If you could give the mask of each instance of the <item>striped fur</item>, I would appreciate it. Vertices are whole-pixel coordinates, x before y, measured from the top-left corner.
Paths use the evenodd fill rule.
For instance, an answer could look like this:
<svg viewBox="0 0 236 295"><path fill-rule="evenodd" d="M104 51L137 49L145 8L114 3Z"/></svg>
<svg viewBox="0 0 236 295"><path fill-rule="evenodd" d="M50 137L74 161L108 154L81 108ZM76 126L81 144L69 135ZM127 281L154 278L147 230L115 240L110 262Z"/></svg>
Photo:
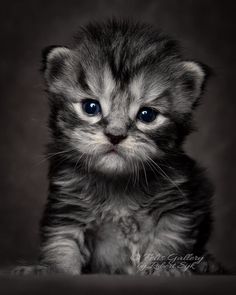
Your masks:
<svg viewBox="0 0 236 295"><path fill-rule="evenodd" d="M148 26L143 24L112 20L104 23L93 23L80 30L75 39L74 48L52 47L45 51L43 69L50 100L50 126L52 133L52 139L48 151L50 164L49 179L49 195L41 226L42 241L40 263L55 271L77 274L87 272L102 273L147 274L141 265L151 265L153 255L187 254L203 255L210 232L211 222L211 201L212 189L201 168L182 151L183 140L192 131L192 113L201 95L206 76L205 71L199 63L183 60L177 42ZM99 100L103 112L97 116L89 117L82 109L81 102L87 98ZM137 112L144 106L155 108L159 114L154 122L147 124L137 120ZM117 153L109 153L111 145L105 133L121 134L126 137L117 147ZM148 273L161 274L153 269Z"/></svg>

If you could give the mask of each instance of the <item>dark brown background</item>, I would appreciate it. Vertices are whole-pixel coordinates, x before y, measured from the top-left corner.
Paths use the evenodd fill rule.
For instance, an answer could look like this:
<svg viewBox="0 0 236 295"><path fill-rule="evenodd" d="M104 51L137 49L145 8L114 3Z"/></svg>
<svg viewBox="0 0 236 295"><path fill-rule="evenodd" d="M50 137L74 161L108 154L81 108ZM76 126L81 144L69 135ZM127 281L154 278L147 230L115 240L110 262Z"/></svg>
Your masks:
<svg viewBox="0 0 236 295"><path fill-rule="evenodd" d="M235 125L236 119L235 74L236 30L234 1L180 0L144 0L136 1L108 0L98 1L84 0L68 1L50 0L8 1L1 2L0 12L0 138L0 266L15 264L20 260L33 261L37 257L38 237L38 224L47 192L47 165L43 158L44 147L48 139L47 124L48 108L39 71L40 63L40 52L43 47L53 44L67 44L77 27L92 19L102 19L108 15L131 16L154 24L182 41L187 57L192 57L209 65L215 70L216 75L209 83L203 102L196 115L199 131L189 137L186 150L207 168L216 188L215 203L215 229L210 242L211 251L227 266L236 268L236 233L235 229L236 221L236 176L236 138Z"/></svg>

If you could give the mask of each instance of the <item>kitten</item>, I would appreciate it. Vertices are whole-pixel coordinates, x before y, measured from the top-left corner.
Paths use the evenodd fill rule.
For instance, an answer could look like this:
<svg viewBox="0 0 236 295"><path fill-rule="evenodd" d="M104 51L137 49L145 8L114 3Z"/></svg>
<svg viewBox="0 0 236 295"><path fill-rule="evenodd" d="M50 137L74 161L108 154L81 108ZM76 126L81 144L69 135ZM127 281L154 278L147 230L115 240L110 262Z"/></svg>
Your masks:
<svg viewBox="0 0 236 295"><path fill-rule="evenodd" d="M52 137L48 154L50 160L49 181L49 195L41 226L42 241L39 267L21 269L22 272L41 271L52 271L73 274L89 273L130 274L176 274L215 270L203 257L211 228L211 204L212 188L203 171L182 149L183 142L192 129L192 113L197 105L207 78L206 68L199 63L183 59L177 42L145 24L113 20L101 24L93 23L80 30L75 39L75 45L71 48L55 46L46 49L44 53L43 70L50 102L50 126ZM194 256L197 268L186 267L188 255ZM177 263L170 263L170 257L176 257Z"/></svg>

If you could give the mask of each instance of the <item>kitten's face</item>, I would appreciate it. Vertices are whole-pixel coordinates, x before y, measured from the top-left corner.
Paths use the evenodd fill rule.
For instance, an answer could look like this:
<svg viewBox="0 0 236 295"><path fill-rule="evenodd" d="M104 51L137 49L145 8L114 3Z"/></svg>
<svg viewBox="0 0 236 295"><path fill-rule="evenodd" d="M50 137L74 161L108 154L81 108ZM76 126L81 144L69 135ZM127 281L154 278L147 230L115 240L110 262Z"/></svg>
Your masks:
<svg viewBox="0 0 236 295"><path fill-rule="evenodd" d="M168 98L164 87L152 85L146 81L142 73L136 77L135 76L123 90L115 81L109 68L104 66L104 71L99 74L102 83L100 86L98 81L93 81L93 85L88 82L89 88L95 90L76 97L76 101L71 104L71 108L75 115L80 119L80 123L72 130L66 130L74 147L83 155L82 158L87 159L89 165L94 169L106 172L128 173L133 169L138 169L148 162L152 164L151 159L155 157L160 157L164 154L155 140L155 135L157 131L165 128L170 123L168 118L165 114L168 104Z"/></svg>
<svg viewBox="0 0 236 295"><path fill-rule="evenodd" d="M45 75L49 90L54 96L54 100L60 101L57 111L56 124L60 128L62 141L76 151L77 157L76 161L81 163L89 169L105 173L128 174L138 169L150 168L155 170L153 159L160 158L176 147L178 140L178 129L182 119L191 112L192 106L199 94L204 75L203 70L194 62L183 62L172 56L165 56L161 61L159 56L153 59L153 63L144 63L146 58L158 51L158 43L150 44L150 48L141 49L131 56L131 46L117 52L110 48L113 52L112 61L108 58L109 48L104 51L102 45L85 40L79 47L72 50L61 47L52 49L47 56ZM86 42L90 42L91 47L85 46Z"/></svg>

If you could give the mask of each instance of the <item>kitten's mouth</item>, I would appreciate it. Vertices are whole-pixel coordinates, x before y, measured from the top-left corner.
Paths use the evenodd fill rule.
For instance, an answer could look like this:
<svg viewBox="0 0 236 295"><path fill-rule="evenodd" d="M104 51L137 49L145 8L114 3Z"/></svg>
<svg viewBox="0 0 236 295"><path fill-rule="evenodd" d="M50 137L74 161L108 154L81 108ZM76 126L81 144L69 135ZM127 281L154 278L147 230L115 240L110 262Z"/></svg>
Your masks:
<svg viewBox="0 0 236 295"><path fill-rule="evenodd" d="M125 155L123 155L122 150L118 149L120 148L116 146L107 146L107 148L101 153L100 157L97 158L97 168L102 171L104 172L111 173L109 172L123 173L126 166Z"/></svg>
<svg viewBox="0 0 236 295"><path fill-rule="evenodd" d="M118 153L116 149L113 148L109 150L105 153L108 154L117 154Z"/></svg>
<svg viewBox="0 0 236 295"><path fill-rule="evenodd" d="M117 148L114 146L112 146L109 150L104 153L106 154L118 154Z"/></svg>
<svg viewBox="0 0 236 295"><path fill-rule="evenodd" d="M119 151L118 147L114 146L111 147L103 154L107 155L111 155L112 157L112 155L120 157L122 157L122 153Z"/></svg>

